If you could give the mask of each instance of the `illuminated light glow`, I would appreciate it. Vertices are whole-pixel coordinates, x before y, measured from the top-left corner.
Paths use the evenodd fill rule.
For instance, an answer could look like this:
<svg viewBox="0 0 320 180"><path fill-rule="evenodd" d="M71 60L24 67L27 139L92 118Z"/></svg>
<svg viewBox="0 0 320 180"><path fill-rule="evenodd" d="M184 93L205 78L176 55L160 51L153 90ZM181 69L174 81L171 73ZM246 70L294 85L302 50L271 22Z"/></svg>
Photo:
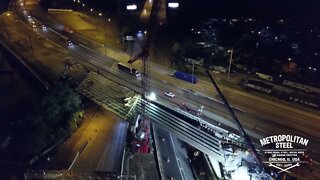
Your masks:
<svg viewBox="0 0 320 180"><path fill-rule="evenodd" d="M135 4L130 4L132 5L127 5L126 9L127 7L127 10L136 10L137 9L137 5Z"/></svg>
<svg viewBox="0 0 320 180"><path fill-rule="evenodd" d="M179 3L177 2L169 2L168 5L169 8L178 8L179 7Z"/></svg>
<svg viewBox="0 0 320 180"><path fill-rule="evenodd" d="M145 137L145 133L143 131L140 136L140 139L144 139Z"/></svg>
<svg viewBox="0 0 320 180"><path fill-rule="evenodd" d="M148 97L147 95L147 99L149 99L150 101L154 101L158 98L156 98L156 94L153 92L152 91Z"/></svg>
<svg viewBox="0 0 320 180"><path fill-rule="evenodd" d="M142 31L138 31L137 36L139 38L145 37L144 36L143 34Z"/></svg>
<svg viewBox="0 0 320 180"><path fill-rule="evenodd" d="M243 179L250 179L250 175L248 173L248 168L244 166L239 167L233 174L232 172L231 178L232 176L232 180Z"/></svg>

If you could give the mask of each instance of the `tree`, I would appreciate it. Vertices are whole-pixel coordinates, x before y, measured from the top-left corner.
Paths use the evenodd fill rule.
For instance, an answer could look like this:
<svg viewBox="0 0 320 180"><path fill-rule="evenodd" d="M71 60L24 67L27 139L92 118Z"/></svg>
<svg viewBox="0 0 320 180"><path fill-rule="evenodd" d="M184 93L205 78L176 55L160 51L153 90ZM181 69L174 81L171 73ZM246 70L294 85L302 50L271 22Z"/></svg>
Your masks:
<svg viewBox="0 0 320 180"><path fill-rule="evenodd" d="M70 133L70 122L74 120L74 114L80 109L81 101L79 95L75 92L66 84L59 84L55 87L49 91L49 93L39 100L35 100L33 110L28 114L24 120L17 129L15 135L15 144L13 148L14 149L22 150L25 155L35 154L54 143L61 138Z"/></svg>
<svg viewBox="0 0 320 180"><path fill-rule="evenodd" d="M186 52L184 48L177 42L175 42L172 48L172 57L175 59L181 59L183 56L184 58L184 56Z"/></svg>

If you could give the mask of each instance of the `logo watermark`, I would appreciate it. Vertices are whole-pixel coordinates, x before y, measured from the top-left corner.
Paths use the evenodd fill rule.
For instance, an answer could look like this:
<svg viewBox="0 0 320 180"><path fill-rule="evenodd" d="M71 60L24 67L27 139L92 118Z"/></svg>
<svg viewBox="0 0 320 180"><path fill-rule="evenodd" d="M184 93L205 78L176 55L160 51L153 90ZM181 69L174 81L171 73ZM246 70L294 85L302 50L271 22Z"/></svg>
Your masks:
<svg viewBox="0 0 320 180"><path fill-rule="evenodd" d="M309 142L309 139L295 135L273 135L260 139L260 143L263 148L263 152L266 156L267 160L262 162L269 165L269 167L273 167L279 170L278 174L284 172L290 173L290 169L300 166L300 164L305 163L309 163L303 158L302 158L307 150L306 148Z"/></svg>

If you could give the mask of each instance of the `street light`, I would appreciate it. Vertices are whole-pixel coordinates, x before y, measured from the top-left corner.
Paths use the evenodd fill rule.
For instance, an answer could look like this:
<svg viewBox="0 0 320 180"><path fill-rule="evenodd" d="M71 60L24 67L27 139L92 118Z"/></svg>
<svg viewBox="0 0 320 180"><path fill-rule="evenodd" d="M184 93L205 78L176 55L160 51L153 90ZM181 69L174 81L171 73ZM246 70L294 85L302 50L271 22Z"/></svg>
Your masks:
<svg viewBox="0 0 320 180"><path fill-rule="evenodd" d="M194 59L192 59L192 78L191 80L192 84L191 89L193 92L194 81L193 83L194 75Z"/></svg>
<svg viewBox="0 0 320 180"><path fill-rule="evenodd" d="M100 13L97 15L102 16L102 13Z"/></svg>
<svg viewBox="0 0 320 180"><path fill-rule="evenodd" d="M228 53L230 53L229 64L228 71L228 75L227 80L229 80L230 73L231 69L232 58L233 54L233 48L230 50L228 50Z"/></svg>

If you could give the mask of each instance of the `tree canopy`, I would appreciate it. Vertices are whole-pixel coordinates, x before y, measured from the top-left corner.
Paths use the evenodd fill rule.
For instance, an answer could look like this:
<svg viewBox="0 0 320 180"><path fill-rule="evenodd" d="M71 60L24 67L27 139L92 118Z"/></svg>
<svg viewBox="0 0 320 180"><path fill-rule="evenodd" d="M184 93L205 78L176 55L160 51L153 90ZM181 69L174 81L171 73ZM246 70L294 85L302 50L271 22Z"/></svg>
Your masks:
<svg viewBox="0 0 320 180"><path fill-rule="evenodd" d="M81 100L79 95L72 89L66 84L59 84L52 89L43 97L39 99L35 99L33 103L34 104L33 109L22 121L16 129L15 134L15 141L13 144L13 149L24 150L25 155L30 155L35 154L42 150L46 147L54 143L61 138L70 133L71 127L71 123L74 119L75 113L79 111L81 106Z"/></svg>

